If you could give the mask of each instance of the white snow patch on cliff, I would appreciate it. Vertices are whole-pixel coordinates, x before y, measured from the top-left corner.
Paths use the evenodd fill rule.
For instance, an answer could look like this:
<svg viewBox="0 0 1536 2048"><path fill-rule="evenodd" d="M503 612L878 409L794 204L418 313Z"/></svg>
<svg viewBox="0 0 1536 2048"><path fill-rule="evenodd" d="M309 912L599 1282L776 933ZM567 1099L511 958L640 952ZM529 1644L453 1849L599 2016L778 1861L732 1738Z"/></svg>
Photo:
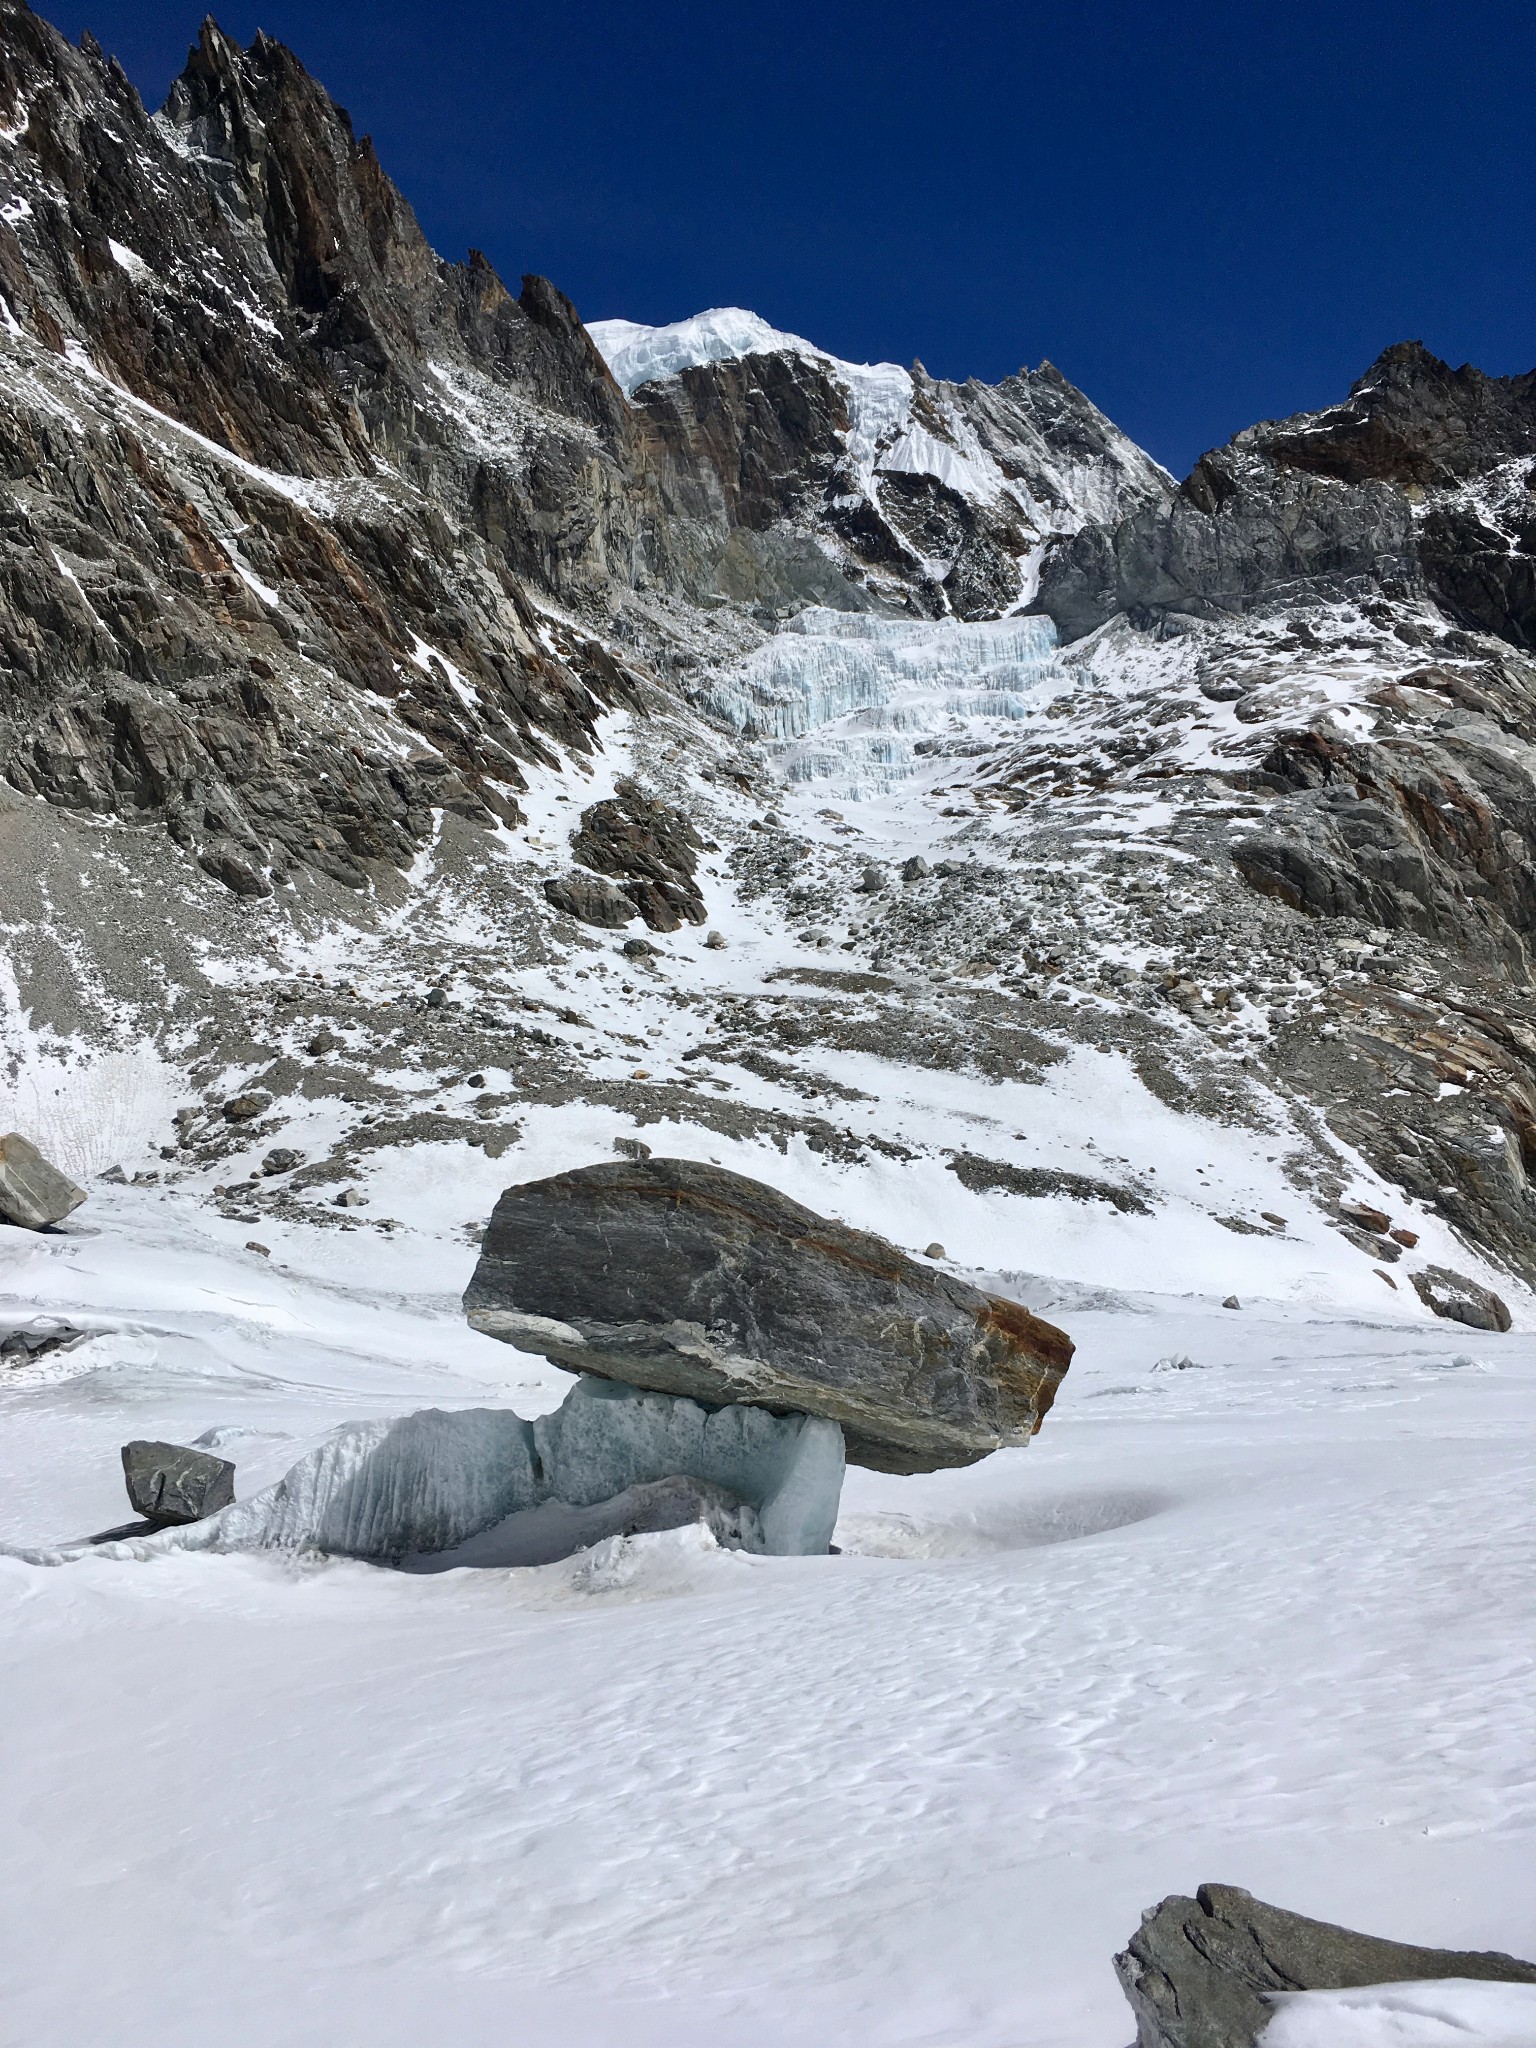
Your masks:
<svg viewBox="0 0 1536 2048"><path fill-rule="evenodd" d="M758 353L791 352L829 360L822 351L800 337L776 329L756 314L739 307L715 308L667 325L651 326L617 318L589 323L587 331L627 396L646 383L676 374L683 369Z"/></svg>

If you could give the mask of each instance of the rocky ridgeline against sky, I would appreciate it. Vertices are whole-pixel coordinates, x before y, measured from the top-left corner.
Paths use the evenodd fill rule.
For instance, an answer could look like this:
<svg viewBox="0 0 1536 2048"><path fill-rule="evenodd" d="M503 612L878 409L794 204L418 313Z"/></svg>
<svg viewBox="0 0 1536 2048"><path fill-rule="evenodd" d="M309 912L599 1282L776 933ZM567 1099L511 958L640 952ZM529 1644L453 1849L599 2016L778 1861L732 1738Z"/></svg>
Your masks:
<svg viewBox="0 0 1536 2048"><path fill-rule="evenodd" d="M840 361L739 311L594 333L542 278L510 294L483 258L444 263L350 121L281 44L234 45L210 23L156 115L112 60L0 5L0 658L0 824L8 851L12 1082L19 1095L104 1054L140 1062L142 1113L77 1143L75 1170L121 1164L243 1219L398 1227L333 1203L389 1152L418 1143L512 1152L531 1112L583 1107L856 1162L933 1159L1020 1222L1075 1204L1151 1229L1177 1203L1235 1244L1313 1214L1403 1298L1430 1255L1536 1281L1527 1168L1536 1148L1536 1016L1528 986L1536 889L1536 381L1451 370L1413 343L1390 348L1338 407L1246 431L1176 484L1047 364L991 387ZM1148 1149L1067 1083L1096 1059L1131 1075L1147 1110L1229 1130L1281 1183L1268 1208ZM1078 1103L1071 1128L899 1117L850 1060Z"/></svg>

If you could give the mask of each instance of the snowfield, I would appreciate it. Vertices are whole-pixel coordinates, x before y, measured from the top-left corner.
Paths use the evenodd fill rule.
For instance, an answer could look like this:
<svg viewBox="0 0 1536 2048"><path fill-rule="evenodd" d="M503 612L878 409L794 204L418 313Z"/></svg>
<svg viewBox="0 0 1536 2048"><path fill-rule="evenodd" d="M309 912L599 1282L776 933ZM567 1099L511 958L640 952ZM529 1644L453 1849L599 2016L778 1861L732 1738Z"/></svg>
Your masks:
<svg viewBox="0 0 1536 2048"><path fill-rule="evenodd" d="M29 2048L123 2048L126 2015L173 2011L185 2036L282 2048L453 2040L547 2048L1124 2048L1133 2026L1110 1963L1149 1904L1215 1879L1308 1914L1419 1943L1530 1953L1536 1738L1536 1318L1529 1294L1462 1244L1445 1220L1334 1147L1350 1189L1419 1232L1416 1257L1478 1276L1509 1299L1515 1331L1489 1336L1435 1320L1297 1182L1301 1112L1249 1069L1243 1115L1210 1117L1154 1095L1124 1053L1082 1043L1019 1079L830 1043L754 1069L699 1041L715 1005L786 1016L834 960L711 853L700 870L723 951L687 927L643 971L609 952L518 971L516 985L596 1081L640 1071L678 1084L677 1114L522 1099L503 1156L431 1138L360 1153L350 1172L370 1203L346 1236L295 1206L243 1220L212 1188L255 1172L273 1136L147 1187L103 1184L56 1235L0 1229L0 1321L66 1315L87 1340L0 1375L0 1591L6 1682L0 2040ZM701 1528L606 1543L556 1565L414 1574L266 1554L95 1555L51 1567L26 1560L128 1520L117 1450L131 1436L202 1442L235 1462L243 1501L346 1424L437 1408L555 1409L569 1376L469 1330L458 1307L482 1224L503 1185L605 1158L640 1130L655 1152L713 1159L918 1252L937 1239L964 1278L1023 1300L1071 1331L1078 1357L1036 1443L965 1470L907 1479L850 1471L833 1556L774 1559L718 1549ZM150 1054L42 1042L11 993L6 1023L14 1076L8 1108L76 1171L149 1167L186 1078ZM858 858L987 850L986 828L933 811L954 761L924 758L858 805ZM386 917L375 936L289 936L281 974L347 974L352 1035L418 982ZM399 920L440 958L493 958L499 934L424 851ZM818 1103L861 1142L846 1156L690 1121L686 1085L760 1116ZM373 1116L345 1096L287 1096L281 1138L316 1158ZM504 857L552 871L574 816L554 773L530 778L528 840ZM469 1080L430 1069L405 1040L371 1069L404 1105L469 1102ZM960 1159L1117 1187L1131 1202L967 1186L948 1163ZM817 859L848 843L824 790L787 781L781 806ZM1353 2012L1339 2041L1431 2043L1452 2020ZM939 973L885 983L889 1030L944 1017ZM1055 658L1007 623L952 638L980 664ZM792 661L818 642L786 633L763 668L764 700L814 696ZM1133 792L1102 828L1157 847L1167 806ZM583 800L607 793L641 736L615 717ZM831 696L810 704L810 731L863 744ZM876 711L902 687L900 634L867 692ZM275 968L209 954L205 972L254 987ZM976 687L961 661L927 675L939 693ZM515 1090L512 1055L475 1081ZM1328 2019L1287 2012L1295 2044Z"/></svg>
<svg viewBox="0 0 1536 2048"><path fill-rule="evenodd" d="M126 2017L171 2003L187 2037L288 2044L415 2043L427 2030L471 2042L940 2048L1124 2048L1131 2021L1109 1965L1146 1904L1214 1877L1305 1912L1414 1941L1529 1952L1536 1563L1536 1340L1482 1335L1385 1307L1170 1296L1090 1285L1115 1259L1112 1217L1057 1284L967 1272L1031 1296L1079 1339L1078 1359L1037 1443L965 1471L904 1479L850 1472L835 1557L773 1560L717 1550L699 1530L611 1542L560 1565L415 1577L351 1563L192 1554L42 1567L0 1557L6 1639L4 2038L36 2048L121 2048ZM269 1263L175 1192L102 1188L59 1236L0 1230L4 1307L66 1313L100 1334L0 1381L8 1473L0 1531L10 1545L65 1540L127 1519L116 1448L131 1434L207 1440L236 1462L243 1497L345 1420L436 1406L554 1407L569 1377L469 1331L456 1306L475 1254L444 1231L282 1243ZM958 1243L970 1196L927 1220Z"/></svg>

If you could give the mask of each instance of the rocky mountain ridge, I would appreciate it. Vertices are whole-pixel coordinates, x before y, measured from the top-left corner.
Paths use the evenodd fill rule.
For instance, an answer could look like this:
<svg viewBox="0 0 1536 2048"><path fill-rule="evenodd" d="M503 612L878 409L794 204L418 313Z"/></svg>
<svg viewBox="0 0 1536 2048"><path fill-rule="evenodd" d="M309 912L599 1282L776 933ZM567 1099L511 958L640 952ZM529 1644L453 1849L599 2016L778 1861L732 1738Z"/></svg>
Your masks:
<svg viewBox="0 0 1536 2048"><path fill-rule="evenodd" d="M530 277L514 299L482 257L442 262L348 117L279 43L237 47L210 22L157 116L90 39L76 50L16 0L0 4L0 449L5 485L0 551L0 836L9 854L12 1086L109 1056L149 1061L160 1078L120 1156L235 1222L398 1228L332 1201L412 1145L500 1159L541 1116L600 1114L623 1134L660 1124L739 1146L805 1147L847 1171L927 1168L1026 1232L1081 1211L1187 1232L1191 1272L1220 1269L1224 1245L1267 1233L1281 1262L1298 1205L1399 1296L1403 1246L1340 1207L1367 1199L1442 1262L1535 1282L1536 1016L1528 985L1536 822L1531 468L1536 383L1450 370L1414 344L1389 350L1339 407L1247 430L1176 485L1047 364L991 387L838 360L747 315L590 334L554 285ZM1226 1191L1141 1150L1111 1156L1087 1073L1252 1162Z"/></svg>

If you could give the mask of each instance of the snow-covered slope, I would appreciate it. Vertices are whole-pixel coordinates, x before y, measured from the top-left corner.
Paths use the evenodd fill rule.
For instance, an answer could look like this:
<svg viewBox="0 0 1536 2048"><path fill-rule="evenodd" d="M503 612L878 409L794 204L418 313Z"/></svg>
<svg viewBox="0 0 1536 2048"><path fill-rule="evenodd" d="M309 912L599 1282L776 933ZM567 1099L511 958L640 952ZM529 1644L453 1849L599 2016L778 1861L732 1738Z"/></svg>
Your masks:
<svg viewBox="0 0 1536 2048"><path fill-rule="evenodd" d="M1040 1440L968 1471L906 1480L851 1474L834 1558L753 1559L688 1533L615 1542L557 1566L412 1577L359 1565L203 1554L39 1569L0 1557L8 1725L0 1772L13 1852L0 1876L7 2025L30 2048L121 2048L124 2010L173 1982L184 2029L317 2048L357 2036L403 2048L428 2024L478 2048L503 2039L513 2009L521 2042L751 2048L1123 2048L1130 2023L1109 1963L1148 1903L1215 1873L1285 1905L1415 1941L1528 1949L1531 1588L1536 1356L1529 1333L1500 1340L1404 1318L1381 1288L1340 1315L1300 1299L1232 1310L1164 1291L1040 1288L1080 1351ZM437 1407L553 1408L569 1378L468 1331L454 1303L475 1255L454 1231L481 1201L448 1147L398 1163L416 1221L397 1239L277 1230L270 1262L180 1189L98 1191L76 1230L54 1241L0 1230L6 1294L71 1315L98 1334L0 1382L8 1477L0 1528L7 1542L76 1536L123 1519L117 1444L129 1433L205 1439L236 1464L242 1494L277 1476L338 1422ZM915 1222L960 1244L985 1207L933 1175L919 1211L894 1164L882 1175L838 1175L838 1206L899 1232ZM1125 1274L1115 1213L1083 1209L1040 1249ZM1036 1250L1034 1231L998 1223L975 1279L1038 1288L987 1254ZM583 1157L600 1133L571 1117L537 1164ZM795 1192L826 1185L808 1154L779 1162ZM1284 1247L1298 1276L1343 1255ZM1230 1240L1245 1282L1268 1248Z"/></svg>

